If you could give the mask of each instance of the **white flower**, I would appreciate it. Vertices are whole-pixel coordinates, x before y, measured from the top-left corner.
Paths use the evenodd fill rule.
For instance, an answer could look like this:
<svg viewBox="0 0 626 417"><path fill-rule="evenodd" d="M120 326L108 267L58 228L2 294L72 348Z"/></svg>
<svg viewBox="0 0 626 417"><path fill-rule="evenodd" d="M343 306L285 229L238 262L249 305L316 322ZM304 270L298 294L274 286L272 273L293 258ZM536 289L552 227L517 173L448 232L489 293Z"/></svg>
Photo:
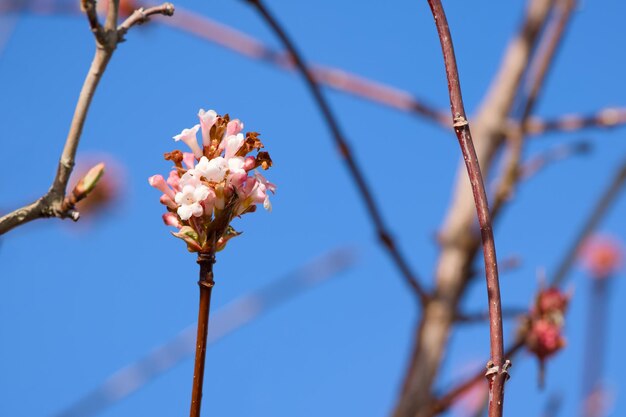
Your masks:
<svg viewBox="0 0 626 417"><path fill-rule="evenodd" d="M197 132L201 125L197 124L190 129L185 129L179 134L173 137L177 141L183 141L191 149L197 159L202 157L203 153L198 144L197 137Z"/></svg>
<svg viewBox="0 0 626 417"><path fill-rule="evenodd" d="M224 139L225 145L225 158L228 159L233 158L243 143L245 139L243 134L239 133L240 134L228 136Z"/></svg>
<svg viewBox="0 0 626 417"><path fill-rule="evenodd" d="M204 185L195 186L188 184L183 186L182 191L176 194L175 201L179 206L177 212L182 220L187 220L192 216L197 217L202 216L204 212L204 209L200 203L201 202L209 197L210 189Z"/></svg>
<svg viewBox="0 0 626 417"><path fill-rule="evenodd" d="M221 182L224 178L228 169L228 163L225 158L221 157L217 157L210 160L203 156L195 167L195 171L199 174L204 177L209 181L214 182Z"/></svg>

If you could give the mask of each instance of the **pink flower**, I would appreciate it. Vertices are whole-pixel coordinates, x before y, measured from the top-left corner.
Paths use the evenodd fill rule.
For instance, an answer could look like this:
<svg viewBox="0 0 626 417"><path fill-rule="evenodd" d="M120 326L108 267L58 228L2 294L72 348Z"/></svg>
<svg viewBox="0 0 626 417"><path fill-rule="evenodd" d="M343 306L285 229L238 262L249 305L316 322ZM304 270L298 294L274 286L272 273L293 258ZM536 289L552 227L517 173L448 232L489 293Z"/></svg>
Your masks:
<svg viewBox="0 0 626 417"><path fill-rule="evenodd" d="M180 182L180 178L177 171L175 170L171 170L169 176L166 182L171 187L176 191L179 191L180 187L179 182Z"/></svg>
<svg viewBox="0 0 626 417"><path fill-rule="evenodd" d="M182 227L182 223L181 223L176 215L170 212L168 212L162 215L163 220L166 225L175 227L179 229Z"/></svg>
<svg viewBox="0 0 626 417"><path fill-rule="evenodd" d="M244 126L242 122L238 119L233 119L235 120L230 121L227 126L226 133L227 136L236 135L240 133L243 129Z"/></svg>
<svg viewBox="0 0 626 417"><path fill-rule="evenodd" d="M196 160L195 159L195 155L192 153L186 152L184 153L183 154L183 162L187 167L189 169L193 169L195 165Z"/></svg>
<svg viewBox="0 0 626 417"><path fill-rule="evenodd" d="M191 149L197 159L202 157L203 153L198 144L197 139L197 132L201 125L197 124L190 129L185 129L179 134L173 137L177 141L183 141Z"/></svg>
<svg viewBox="0 0 626 417"><path fill-rule="evenodd" d="M173 199L175 195L174 191L169 187L163 177L163 176L157 174L152 176L148 179L151 186L159 190L168 196Z"/></svg>

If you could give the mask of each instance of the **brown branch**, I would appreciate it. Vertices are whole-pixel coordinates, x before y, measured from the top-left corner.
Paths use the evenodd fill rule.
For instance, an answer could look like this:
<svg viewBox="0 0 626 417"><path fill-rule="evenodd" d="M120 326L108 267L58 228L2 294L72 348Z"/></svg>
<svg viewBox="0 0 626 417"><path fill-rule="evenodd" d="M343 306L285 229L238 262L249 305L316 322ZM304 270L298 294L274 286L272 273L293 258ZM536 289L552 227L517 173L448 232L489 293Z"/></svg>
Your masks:
<svg viewBox="0 0 626 417"><path fill-rule="evenodd" d="M378 82L366 78L338 68L309 63L308 68L314 79L319 83L335 89L370 101L425 117L425 119L446 128L450 126L446 113L429 105L406 91ZM252 59L268 63L285 70L299 70L288 52L275 50L258 40L231 27L190 11L178 8L175 19L162 21L167 25L216 44Z"/></svg>
<svg viewBox="0 0 626 417"><path fill-rule="evenodd" d="M551 286L560 286L563 282L574 264L581 248L587 238L597 227L604 218L615 201L620 194L626 181L626 160L619 168L608 186L593 209L589 217L584 224L566 253L551 280Z"/></svg>
<svg viewBox="0 0 626 417"><path fill-rule="evenodd" d="M56 175L50 188L46 194L33 203L7 214L0 218L0 236L16 227L38 218L55 217L63 219L69 217L76 221L79 217L79 213L64 203L68 182L75 163L75 156L90 105L97 87L112 55L121 39L116 29L116 24L118 9L118 0L111 0L105 24L103 28L97 20L94 23L95 4L94 0L83 0L82 4L85 9L91 29L96 28L94 35L96 39L96 52L82 87L70 126L69 132L60 159Z"/></svg>
<svg viewBox="0 0 626 417"><path fill-rule="evenodd" d="M567 115L550 119L529 118L524 126L524 130L527 134L534 135L561 131L572 132L588 128L609 128L620 127L626 124L626 108L607 108L591 114L582 115L578 114Z"/></svg>
<svg viewBox="0 0 626 417"><path fill-rule="evenodd" d="M503 339L502 310L495 243L485 187L472 138L469 123L466 117L462 96L459 77L451 34L444 10L440 0L428 0L435 22L442 49L445 65L454 128L465 162L472 189L481 232L486 278L489 313L491 364L489 372L490 377L490 390L489 417L502 417L504 394L504 384L508 376L505 363Z"/></svg>
<svg viewBox="0 0 626 417"><path fill-rule="evenodd" d="M214 285L213 268L215 261L215 254L213 250L209 253L199 253L197 262L200 266L200 275L198 283L200 291L200 297L198 313L196 348L192 389L192 396L190 410L190 417L200 417L200 412L202 399L206 351L208 332L210 309L210 305L212 289Z"/></svg>
<svg viewBox="0 0 626 417"><path fill-rule="evenodd" d="M394 411L393 417L411 417L427 415L429 403L432 399L432 387L443 359L446 344L453 324L459 301L471 277L475 257L480 247L480 243L475 234L475 207L471 190L468 186L466 174L460 168L451 202L441 233L442 249L436 267L436 286L433 299L429 302L416 329L415 340L401 392ZM554 0L530 0L520 29L507 48L500 67L473 123L474 136L478 139L476 149L480 166L485 176L489 172L493 159L502 143L503 133L502 128L508 119L523 76L538 39L539 34L547 19Z"/></svg>
<svg viewBox="0 0 626 417"><path fill-rule="evenodd" d="M477 384L483 382L485 377L484 369L483 371L482 369L472 377L451 389L444 395L432 403L428 415L433 416L444 412L450 408L456 401L460 397ZM505 357L513 357L524 345L523 340L518 340L505 351Z"/></svg>
<svg viewBox="0 0 626 417"><path fill-rule="evenodd" d="M292 41L278 22L270 13L266 6L259 0L245 0L255 8L281 41L291 55L294 62L299 71L305 79L308 87L318 106L331 132L336 144L367 209L369 215L375 227L380 242L386 249L408 285L423 303L428 299L428 295L419 282L416 275L411 269L405 257L401 254L385 224L380 211L375 201L361 169L359 167L333 113L318 84Z"/></svg>

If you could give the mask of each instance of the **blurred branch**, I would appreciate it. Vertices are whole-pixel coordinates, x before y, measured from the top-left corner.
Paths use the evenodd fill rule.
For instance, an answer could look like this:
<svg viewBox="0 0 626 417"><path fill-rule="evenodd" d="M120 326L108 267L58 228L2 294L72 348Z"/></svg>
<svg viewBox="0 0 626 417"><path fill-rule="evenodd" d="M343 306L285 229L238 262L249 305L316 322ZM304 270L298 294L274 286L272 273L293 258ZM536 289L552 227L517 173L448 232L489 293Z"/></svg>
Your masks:
<svg viewBox="0 0 626 417"><path fill-rule="evenodd" d="M591 142L584 140L572 143L560 144L526 161L520 168L520 179L526 180L535 175L550 164L557 162L576 155L581 155L589 153L592 148Z"/></svg>
<svg viewBox="0 0 626 417"><path fill-rule="evenodd" d="M432 400L432 387L440 367L459 301L471 277L475 257L480 247L480 241L476 238L475 217L475 208L471 189L461 163L450 204L441 233L442 249L436 265L436 286L433 299L427 305L416 329L415 339L408 367L393 417L412 417L429 415L429 405ZM507 47L499 69L473 122L473 136L477 138L476 149L479 164L484 175L488 177L493 160L502 143L504 126L509 117L518 90L541 31L552 7L554 0L529 0L520 28Z"/></svg>
<svg viewBox="0 0 626 417"><path fill-rule="evenodd" d="M314 77L305 64L303 59L292 41L278 22L270 13L261 0L246 0L258 11L260 15L280 40L291 55L294 62L299 71L305 79L308 87L324 118L331 132L335 142L342 156L366 207L369 215L375 227L380 242L387 251L409 286L423 304L430 297L419 282L416 274L412 271L408 262L399 250L383 219L381 212L375 201L362 171L358 165L351 151L348 143L340 128L337 120Z"/></svg>
<svg viewBox="0 0 626 417"><path fill-rule="evenodd" d="M357 75L341 69L314 64L308 64L308 70L312 77L319 83L364 99L422 116L427 120L447 128L449 124L448 118L444 112L434 108L407 92ZM162 22L167 25L197 36L255 60L259 60L287 70L300 70L289 52L275 50L258 40L233 28L187 10L182 10L178 8L176 18Z"/></svg>
<svg viewBox="0 0 626 417"><path fill-rule="evenodd" d="M509 153L501 179L494 197L494 202L491 213L496 216L503 205L511 196L520 177L520 164L524 141L524 132L521 127L525 125L538 100L549 70L552 66L558 48L562 43L563 37L571 17L575 4L575 0L558 0L553 10L553 15L548 24L542 37L536 55L532 60L528 71L530 80L526 95L523 99L523 106L519 118L518 127L511 129L508 136L509 146Z"/></svg>
<svg viewBox="0 0 626 417"><path fill-rule="evenodd" d="M490 214L484 182L473 142L469 124L465 112L459 76L452 38L446 16L440 0L428 0L433 16L441 45L445 66L454 129L459 143L470 181L480 227L483 250L489 314L490 346L491 358L489 362L487 375L490 383L489 417L502 417L504 394L504 383L508 379L507 364L504 355L502 315L502 309L495 243Z"/></svg>
<svg viewBox="0 0 626 417"><path fill-rule="evenodd" d="M344 272L355 264L355 252L348 248L338 248L306 264L282 278L271 282L257 291L238 298L213 314L208 344L214 343L275 308L318 285ZM95 416L139 390L153 380L180 364L194 354L197 324L193 323L173 338L167 341L136 361L116 371L97 387L54 416L59 417L88 417Z"/></svg>
<svg viewBox="0 0 626 417"><path fill-rule="evenodd" d="M117 28L118 32L118 36L122 39L129 29L135 25L146 23L151 15L159 15L172 16L174 13L174 6L170 3L165 3L159 6L150 7L146 9L142 7L136 10Z"/></svg>
<svg viewBox="0 0 626 417"><path fill-rule="evenodd" d="M560 286L563 282L575 262L581 247L587 238L597 227L604 218L620 194L626 181L626 161L624 161L618 169L610 183L596 204L587 220L585 222L566 253L551 280L551 286Z"/></svg>
<svg viewBox="0 0 626 417"><path fill-rule="evenodd" d="M87 18L96 40L96 51L79 96L70 128L60 159L56 175L50 188L47 193L36 201L24 207L18 209L0 218L0 236L16 227L38 218L55 217L63 219L69 217L75 221L79 219L79 214L75 209L64 204L68 182L75 163L75 156L90 105L99 82L118 44L122 39L116 28L119 4L118 0L111 0L105 24L103 27L99 22L95 10L95 0L82 0L82 6L86 12ZM173 6L167 12L173 12Z"/></svg>
<svg viewBox="0 0 626 417"><path fill-rule="evenodd" d="M608 128L619 127L626 124L626 108L607 108L591 114L573 114L550 119L529 118L524 125L524 131L529 134L534 135L560 131L573 132L587 128Z"/></svg>

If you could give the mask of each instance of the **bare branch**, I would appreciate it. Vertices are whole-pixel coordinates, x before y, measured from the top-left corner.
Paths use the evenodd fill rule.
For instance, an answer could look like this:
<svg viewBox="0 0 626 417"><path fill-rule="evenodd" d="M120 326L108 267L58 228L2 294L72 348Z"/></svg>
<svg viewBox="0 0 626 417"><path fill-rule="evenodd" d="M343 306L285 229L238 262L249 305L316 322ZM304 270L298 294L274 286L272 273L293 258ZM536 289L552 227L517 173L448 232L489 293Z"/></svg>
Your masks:
<svg viewBox="0 0 626 417"><path fill-rule="evenodd" d="M570 143L560 144L524 162L520 168L520 179L527 180L549 165L573 156L586 154L592 151L592 145L589 141L581 140L581 141Z"/></svg>
<svg viewBox="0 0 626 417"><path fill-rule="evenodd" d="M348 169L364 202L370 217L376 229L380 242L386 249L406 281L421 301L424 304L429 297L419 282L416 275L411 269L405 258L400 252L385 224L381 214L363 174L356 161L334 115L318 84L291 40L284 30L260 0L245 0L252 4L282 42L291 55L296 66L303 76L331 132L335 142L344 159Z"/></svg>
<svg viewBox="0 0 626 417"><path fill-rule="evenodd" d="M587 238L597 227L604 218L615 201L620 194L626 181L626 160L619 168L608 186L597 203L568 250L552 278L551 282L551 286L560 286L563 282L574 264L581 248Z"/></svg>
<svg viewBox="0 0 626 417"><path fill-rule="evenodd" d="M584 115L579 115L573 114L550 119L530 118L524 126L524 131L532 135L561 131L570 132L576 131L588 128L610 128L619 127L626 124L626 108L607 108L592 114Z"/></svg>
<svg viewBox="0 0 626 417"><path fill-rule="evenodd" d="M319 83L373 102L415 114L446 128L450 127L449 119L445 112L435 108L408 92L349 72L338 68L309 63L308 68L314 79ZM219 45L249 58L262 61L287 70L297 70L295 63L288 52L275 50L258 40L231 27L190 11L178 8L176 12L178 18L162 21L165 24Z"/></svg>
<svg viewBox="0 0 626 417"><path fill-rule="evenodd" d="M87 15L91 27L97 29L94 33L97 43L96 52L80 92L63 150L59 162L56 175L50 188L46 194L35 202L7 214L0 218L0 236L16 227L38 218L55 217L63 219L69 217L76 221L79 217L79 213L65 203L65 195L70 176L75 164L75 157L88 111L97 87L118 44L121 40L115 25L118 13L119 0L111 0L106 22L103 30L95 14L95 2L91 0L83 0L82 5Z"/></svg>
<svg viewBox="0 0 626 417"><path fill-rule="evenodd" d="M81 10L85 13L89 23L91 30L96 38L96 39L101 40L103 36L103 29L98 19L96 4L96 0L81 0Z"/></svg>
<svg viewBox="0 0 626 417"><path fill-rule="evenodd" d="M411 417L427 415L429 403L432 399L432 387L442 361L446 345L460 298L471 276L472 268L480 243L475 234L475 207L472 194L464 169L460 167L450 206L441 232L442 250L437 263L435 296L427 305L416 331L415 341L410 362L393 417ZM554 0L530 0L520 29L507 48L498 72L473 123L474 136L478 138L476 151L481 169L487 175L497 150L501 145L503 136L502 127L507 121L523 76L538 39L539 34L546 21Z"/></svg>
<svg viewBox="0 0 626 417"><path fill-rule="evenodd" d="M174 4L167 2L159 6L156 6L145 9L142 7L136 10L117 28L118 32L118 36L122 39L129 29L135 25L139 24L140 25L146 23L151 15L157 15L172 16L174 13Z"/></svg>
<svg viewBox="0 0 626 417"><path fill-rule="evenodd" d="M483 323L489 320L489 311L480 311L482 312L462 313L458 313L456 317L456 321L460 323L466 324ZM522 316L528 312L528 307L508 307L510 308L503 307L502 312L502 319L511 319L518 318Z"/></svg>
<svg viewBox="0 0 626 417"><path fill-rule="evenodd" d="M469 123L466 117L460 84L460 78L457 67L452 38L446 16L440 0L428 0L435 22L441 45L444 59L454 128L463 155L471 185L482 238L489 311L490 341L491 360L489 362L490 388L489 417L502 417L504 394L504 384L508 376L504 354L503 337L502 310L495 243L491 219L484 182L472 138Z"/></svg>

